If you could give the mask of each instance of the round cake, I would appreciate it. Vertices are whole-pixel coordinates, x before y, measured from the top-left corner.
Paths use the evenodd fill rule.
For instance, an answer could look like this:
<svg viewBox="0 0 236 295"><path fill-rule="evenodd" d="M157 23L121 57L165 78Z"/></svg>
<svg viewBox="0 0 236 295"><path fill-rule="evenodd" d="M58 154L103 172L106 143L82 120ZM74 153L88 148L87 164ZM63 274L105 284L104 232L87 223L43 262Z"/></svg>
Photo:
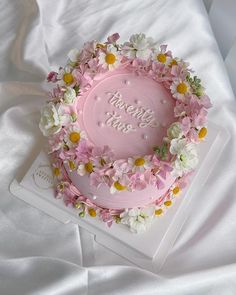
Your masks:
<svg viewBox="0 0 236 295"><path fill-rule="evenodd" d="M55 179L56 196L64 199L66 205L72 206L79 211L79 216L98 217L109 226L114 222L125 224L135 233L145 231L150 225L153 218L161 216L179 194L187 182L188 177L198 164L197 144L203 140L207 133L206 122L207 110L211 105L209 98L205 93L199 78L193 75L188 63L172 55L165 45L159 45L152 39L140 33L131 36L128 42L118 44L119 34L110 35L105 43L93 41L84 44L81 50L74 49L69 52L67 63L56 72L49 72L48 81L57 84L50 93L50 99L42 109L39 127L44 135L48 137L53 172Z"/></svg>

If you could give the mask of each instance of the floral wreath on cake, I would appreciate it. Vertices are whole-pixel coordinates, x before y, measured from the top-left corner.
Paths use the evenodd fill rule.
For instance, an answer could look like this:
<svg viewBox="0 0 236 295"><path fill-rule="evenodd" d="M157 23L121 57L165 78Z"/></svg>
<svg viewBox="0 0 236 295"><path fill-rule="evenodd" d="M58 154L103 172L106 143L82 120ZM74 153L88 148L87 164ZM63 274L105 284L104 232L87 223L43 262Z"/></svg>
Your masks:
<svg viewBox="0 0 236 295"><path fill-rule="evenodd" d="M205 93L199 78L193 75L188 63L172 55L165 44L158 46L153 40L140 33L131 36L128 42L121 44L117 43L120 34L115 33L104 43L93 41L84 44L81 50L74 49L69 52L66 67L60 67L58 72L49 72L47 81L57 84L50 94L50 99L42 109L39 126L43 134L48 137L49 147L53 162L53 173L58 182L56 188L58 197L62 197L67 205L71 205L79 210L79 216L83 217L87 214L92 217L98 216L110 226L114 220L128 225L133 232L141 232L145 230L154 216L160 216L172 203L175 197L186 184L187 177L194 169L198 162L196 146L206 137L207 109L211 107L210 99ZM153 155L136 155L127 159L114 160L114 155L109 146L97 147L92 144L78 124L75 105L77 100L92 87L94 81L101 79L104 73L120 68L148 77L161 84L169 91L175 101L174 114L176 121L170 125L161 145L153 147ZM163 188L167 173L171 173L176 177L176 181L169 189L166 194L145 208L136 208L120 210L108 209L99 207L81 193L71 182L66 172L64 165L68 166L70 171L76 170L79 176L87 174L90 179L90 184L97 187L103 183L109 186L111 194L117 192L141 190L150 185L154 185L159 189Z"/></svg>

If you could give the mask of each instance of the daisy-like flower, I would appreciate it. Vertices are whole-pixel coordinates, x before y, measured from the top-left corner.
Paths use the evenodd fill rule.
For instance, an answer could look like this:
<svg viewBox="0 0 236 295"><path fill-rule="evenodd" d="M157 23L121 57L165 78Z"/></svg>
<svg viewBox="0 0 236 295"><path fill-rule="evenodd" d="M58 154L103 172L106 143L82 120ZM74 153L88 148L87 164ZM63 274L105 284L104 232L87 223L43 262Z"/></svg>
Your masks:
<svg viewBox="0 0 236 295"><path fill-rule="evenodd" d="M154 214L158 217L163 215L164 214L166 210L165 206L162 206L156 205Z"/></svg>
<svg viewBox="0 0 236 295"><path fill-rule="evenodd" d="M181 190L180 186L176 183L172 185L169 190L170 194L171 197L175 197L180 195L181 191Z"/></svg>
<svg viewBox="0 0 236 295"><path fill-rule="evenodd" d="M114 176L113 179L114 181L110 188L110 193L112 194L123 191L128 189L129 180L128 176L124 174L123 176L119 178Z"/></svg>
<svg viewBox="0 0 236 295"><path fill-rule="evenodd" d="M187 81L179 79L177 79L171 84L170 89L172 94L174 98L178 99L179 100L183 100L186 95L189 94L190 90L190 87Z"/></svg>
<svg viewBox="0 0 236 295"><path fill-rule="evenodd" d="M136 233L142 233L146 231L150 226L155 213L155 208L156 207L152 206L148 208L139 209L141 208L126 209L125 211L120 214L121 222L121 223L129 226L131 232Z"/></svg>
<svg viewBox="0 0 236 295"><path fill-rule="evenodd" d="M69 148L76 147L79 143L81 139L85 139L87 138L85 132L80 130L80 128L76 125L71 125L68 129L66 135L64 139L66 143L66 144Z"/></svg>
<svg viewBox="0 0 236 295"><path fill-rule="evenodd" d="M133 173L134 172L143 172L148 169L151 169L152 167L151 157L149 156L143 156L145 157L140 157L128 158L128 162L131 167Z"/></svg>
<svg viewBox="0 0 236 295"><path fill-rule="evenodd" d="M107 69L112 70L118 67L120 63L121 57L117 49L117 48L112 45L109 44L107 47L107 49L105 52L101 51L99 55L99 64L102 65L103 68Z"/></svg>
<svg viewBox="0 0 236 295"><path fill-rule="evenodd" d="M165 45L161 45L159 49L154 51L153 56L153 60L157 61L159 63L167 65L170 65L172 61L174 64L174 60L175 61L177 65L177 61L172 59L171 53L170 51L166 51L167 46Z"/></svg>
<svg viewBox="0 0 236 295"><path fill-rule="evenodd" d="M94 166L92 162L93 161L89 161L86 163L80 163L78 167L77 172L80 176L83 176L87 174L91 174L93 172Z"/></svg>
<svg viewBox="0 0 236 295"><path fill-rule="evenodd" d="M58 73L57 75L58 85L62 87L64 86L68 86L73 87L76 83L76 81L73 75L73 68L71 66L67 66L64 68L60 68Z"/></svg>

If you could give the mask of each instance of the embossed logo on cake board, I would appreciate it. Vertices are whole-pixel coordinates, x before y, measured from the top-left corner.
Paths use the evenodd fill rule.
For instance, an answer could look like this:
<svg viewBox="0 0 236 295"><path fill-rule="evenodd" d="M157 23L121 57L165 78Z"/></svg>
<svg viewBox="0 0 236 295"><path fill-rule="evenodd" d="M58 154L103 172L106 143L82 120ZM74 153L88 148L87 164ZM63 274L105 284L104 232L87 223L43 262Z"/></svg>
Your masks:
<svg viewBox="0 0 236 295"><path fill-rule="evenodd" d="M35 185L40 189L46 190L54 187L54 183L52 171L51 166L46 164L39 164L32 175L33 180Z"/></svg>

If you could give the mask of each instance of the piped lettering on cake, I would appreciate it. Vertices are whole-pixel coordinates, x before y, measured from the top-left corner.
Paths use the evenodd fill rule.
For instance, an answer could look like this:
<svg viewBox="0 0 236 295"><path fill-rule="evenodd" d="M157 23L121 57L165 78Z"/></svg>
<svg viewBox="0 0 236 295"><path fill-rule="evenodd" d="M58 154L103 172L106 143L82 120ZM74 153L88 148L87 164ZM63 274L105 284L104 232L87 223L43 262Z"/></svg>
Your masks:
<svg viewBox="0 0 236 295"><path fill-rule="evenodd" d="M108 95L109 95L108 100L109 103L120 110L123 110L128 114L139 121L138 126L140 128L150 127L155 128L160 126L159 122L155 119L154 115L154 111L148 108L146 108L140 105L141 106L136 106L126 103L122 96L122 94L118 91L113 92L115 93L109 92Z"/></svg>
<svg viewBox="0 0 236 295"><path fill-rule="evenodd" d="M114 110L112 113L108 112L106 112L106 115L110 117L105 122L106 125L112 127L121 132L126 133L135 132L136 130L131 124L127 123L121 122L121 115L117 114Z"/></svg>

